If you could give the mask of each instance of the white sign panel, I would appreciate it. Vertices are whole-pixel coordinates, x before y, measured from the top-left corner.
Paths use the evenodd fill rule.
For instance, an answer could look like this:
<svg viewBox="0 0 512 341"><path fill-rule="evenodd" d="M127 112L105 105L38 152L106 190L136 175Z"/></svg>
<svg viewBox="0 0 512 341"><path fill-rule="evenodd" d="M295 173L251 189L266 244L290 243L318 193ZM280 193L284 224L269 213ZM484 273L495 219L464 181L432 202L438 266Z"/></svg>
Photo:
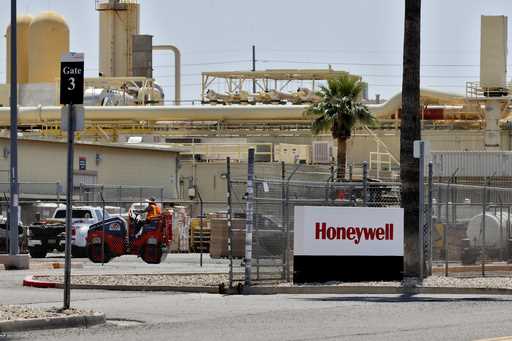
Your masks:
<svg viewBox="0 0 512 341"><path fill-rule="evenodd" d="M404 252L403 208L331 207L295 206L294 235L294 255L329 256L403 256Z"/></svg>
<svg viewBox="0 0 512 341"><path fill-rule="evenodd" d="M428 156L430 153L430 143L429 141L419 140L415 140L413 144L413 157L416 158L420 158L422 157L421 148L421 144L423 144L423 156Z"/></svg>

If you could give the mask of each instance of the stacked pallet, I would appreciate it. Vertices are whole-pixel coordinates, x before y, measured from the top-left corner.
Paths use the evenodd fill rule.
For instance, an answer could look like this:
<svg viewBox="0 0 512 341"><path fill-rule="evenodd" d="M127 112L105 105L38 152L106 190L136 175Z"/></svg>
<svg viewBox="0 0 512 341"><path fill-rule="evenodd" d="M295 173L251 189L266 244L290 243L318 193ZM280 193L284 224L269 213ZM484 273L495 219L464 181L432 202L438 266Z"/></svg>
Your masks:
<svg viewBox="0 0 512 341"><path fill-rule="evenodd" d="M211 218L210 223L211 228L210 235L210 256L213 258L224 258L229 257L228 246L228 239L229 233L227 219L221 218ZM242 258L245 252L245 219L232 219L232 230L233 242L232 247L233 257Z"/></svg>

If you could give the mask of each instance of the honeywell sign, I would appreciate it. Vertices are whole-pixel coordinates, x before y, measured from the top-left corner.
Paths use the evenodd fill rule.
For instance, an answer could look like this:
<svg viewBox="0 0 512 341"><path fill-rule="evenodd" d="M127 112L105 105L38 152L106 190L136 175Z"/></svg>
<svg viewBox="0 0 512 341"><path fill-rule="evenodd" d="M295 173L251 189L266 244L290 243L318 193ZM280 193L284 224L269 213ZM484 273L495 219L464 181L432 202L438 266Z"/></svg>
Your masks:
<svg viewBox="0 0 512 341"><path fill-rule="evenodd" d="M308 206L295 206L294 238L294 254L298 256L394 256L403 256L403 209L399 208L320 207Z"/></svg>

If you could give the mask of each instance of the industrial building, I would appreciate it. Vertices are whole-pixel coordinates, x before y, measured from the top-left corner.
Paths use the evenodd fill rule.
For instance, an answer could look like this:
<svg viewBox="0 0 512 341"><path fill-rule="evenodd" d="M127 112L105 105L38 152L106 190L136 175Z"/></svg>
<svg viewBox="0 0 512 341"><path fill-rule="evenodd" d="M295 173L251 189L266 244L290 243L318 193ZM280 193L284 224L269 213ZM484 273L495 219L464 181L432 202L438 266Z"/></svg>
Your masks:
<svg viewBox="0 0 512 341"><path fill-rule="evenodd" d="M135 197L152 195L167 201L171 201L177 197L178 189L178 180L179 153L186 149L163 145L77 142L75 149L75 157L74 184L75 200L84 200L80 196L80 187L86 185L107 185L115 194L108 196L105 192L105 200L117 199L117 193L124 197L130 188ZM62 200L65 192L66 176L65 162L67 149L66 142L46 140L18 138L20 198L22 207L30 208L30 202L37 201L55 201L60 198ZM0 190L7 195L9 191L8 169L9 165L9 138L0 137L0 148L4 157L0 157ZM30 222L32 218L30 209L23 209L22 214L22 221ZM0 205L3 211L7 208Z"/></svg>
<svg viewBox="0 0 512 341"><path fill-rule="evenodd" d="M204 72L201 79L202 91L196 103L186 103L180 99L181 54L175 45L153 45L152 36L141 33L139 2L134 0L105 0L96 2L100 28L99 41L99 77L85 79L85 129L76 138L81 141L77 155L87 150L88 167L98 172L95 182L106 184L139 183L141 164L126 162L126 167L136 167L130 177L116 178L107 174L118 174L121 162L107 162L134 153L172 155L158 167L168 168L155 178L144 176L147 185L165 185L169 192L182 197L184 190L176 187L191 177L194 184L209 183L200 189L203 193L216 192L213 182L197 180L197 174L207 173L212 163L223 163L228 155L235 161L245 161L249 145L256 148L258 162L270 164L283 161L289 164L303 163L314 165L319 172L328 170L335 154L331 135L312 136L309 122L303 114L306 107L316 100L315 91L328 79L348 72L331 68L312 70L273 70L214 72ZM485 150L512 150L509 98L509 85L506 80L507 18L503 16L483 16L481 24L481 63L480 82L467 82L466 94L454 94L428 89L421 89L423 137L431 142L432 150L472 151ZM58 67L61 54L69 52L69 33L71 29L62 16L52 12L18 18L19 127L24 137L20 152L21 180L56 181L61 178L50 179L49 172L37 168L26 170L24 153L37 153L42 147L61 148L58 142L44 144L41 140L62 141L64 136L60 128L61 109L58 105L59 91ZM395 176L399 167L399 133L401 93L382 103L369 103L368 107L378 120L377 127L358 127L349 142L347 159L356 167L364 161L369 161L372 176ZM152 75L152 53L156 50L169 51L174 59L175 94L165 94ZM9 127L8 85L0 86L0 128ZM134 149L134 145L126 146L127 140L140 136L140 142L157 146ZM182 172L177 175L174 158L178 156L177 151L181 151ZM109 156L98 162L95 150L108 150ZM145 162L144 172L161 172L153 169L153 162ZM224 92L213 87L214 82L224 85ZM7 44L11 34L7 27ZM6 63L9 65L9 43Z"/></svg>

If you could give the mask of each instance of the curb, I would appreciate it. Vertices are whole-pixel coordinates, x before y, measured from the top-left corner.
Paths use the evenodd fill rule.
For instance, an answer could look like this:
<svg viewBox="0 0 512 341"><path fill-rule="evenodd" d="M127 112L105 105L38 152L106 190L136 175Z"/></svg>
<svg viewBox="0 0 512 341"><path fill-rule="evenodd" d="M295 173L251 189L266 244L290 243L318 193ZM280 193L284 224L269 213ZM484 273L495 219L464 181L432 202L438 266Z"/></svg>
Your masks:
<svg viewBox="0 0 512 341"><path fill-rule="evenodd" d="M70 328L82 327L87 328L91 326L105 323L106 319L104 314L97 313L92 315L82 315L76 316L56 317L37 319L18 320L10 321L0 321L0 332L18 332L30 330L55 329Z"/></svg>
<svg viewBox="0 0 512 341"><path fill-rule="evenodd" d="M231 295L235 294L254 295L295 294L448 294L461 295L466 294L489 295L512 295L512 289L498 288L467 288L445 287L406 287L376 286L327 286L323 285L313 286L275 287L264 286L242 287L226 288L223 283L217 287L207 286L144 286L114 285L72 284L70 288L75 289L104 290L125 291L163 291L216 294L226 294ZM62 283L46 282L33 279L33 276L29 276L22 281L24 286L43 288L57 288L61 289L65 286Z"/></svg>
<svg viewBox="0 0 512 341"><path fill-rule="evenodd" d="M218 287L204 286L148 286L110 285L79 284L71 284L71 289L107 290L120 291L172 291L179 292L202 293L218 294L222 290ZM52 288L63 289L64 285L61 283L40 281L33 278L35 276L27 276L23 281L23 286L41 288Z"/></svg>
<svg viewBox="0 0 512 341"><path fill-rule="evenodd" d="M23 286L41 288L56 288L57 284L58 283L41 281L33 279L34 276L28 276L24 278L23 282Z"/></svg>

